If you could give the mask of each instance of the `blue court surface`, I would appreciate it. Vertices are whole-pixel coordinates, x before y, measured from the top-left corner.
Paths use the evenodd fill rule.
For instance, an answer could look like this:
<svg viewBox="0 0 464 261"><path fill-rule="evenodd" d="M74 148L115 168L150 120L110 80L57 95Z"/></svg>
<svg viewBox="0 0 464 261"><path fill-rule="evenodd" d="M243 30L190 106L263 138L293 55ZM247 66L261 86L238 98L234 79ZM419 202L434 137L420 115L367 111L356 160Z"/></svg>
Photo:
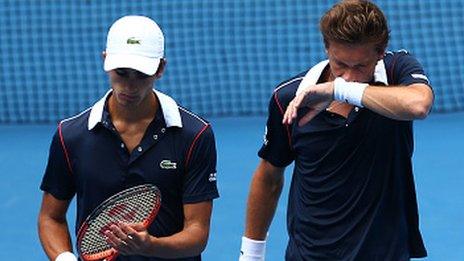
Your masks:
<svg viewBox="0 0 464 261"><path fill-rule="evenodd" d="M419 203L421 229L429 254L425 260L464 260L464 227L462 223L464 216L464 173L463 169L464 157L462 151L464 147L464 112L445 114L433 114L425 120L415 122L415 148L414 161L415 177ZM37 215L42 192L38 189L45 166L50 140L55 129L55 125L2 125L0 129L0 171L2 178L0 185L0 225L2 232L0 238L0 260L46 260L38 240L37 231ZM210 119L216 134L218 151L218 179L221 197L214 202L214 210L208 247L203 256L203 260L237 260L240 242L244 227L246 200L251 176L258 162L256 154L262 141L265 120L262 116L248 118L216 118ZM283 260L287 237L285 225L285 217L288 186L292 174L289 167L286 176L286 184L270 232L267 251L267 260ZM69 213L69 223L74 224L74 206Z"/></svg>

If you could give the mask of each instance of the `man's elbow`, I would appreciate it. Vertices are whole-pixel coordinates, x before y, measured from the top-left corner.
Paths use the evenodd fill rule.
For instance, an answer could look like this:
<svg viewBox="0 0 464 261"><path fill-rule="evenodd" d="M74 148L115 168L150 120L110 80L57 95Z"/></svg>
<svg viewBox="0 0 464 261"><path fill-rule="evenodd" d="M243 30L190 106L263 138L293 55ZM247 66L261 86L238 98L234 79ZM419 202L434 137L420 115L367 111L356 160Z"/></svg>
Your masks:
<svg viewBox="0 0 464 261"><path fill-rule="evenodd" d="M434 96L433 98L433 93L430 88L431 87L426 86L421 88L421 95L418 95L416 100L411 104L411 113L413 118L416 119L425 119L429 114L431 110L433 102Z"/></svg>
<svg viewBox="0 0 464 261"><path fill-rule="evenodd" d="M428 115L429 114L432 106L426 103L421 103L423 104L418 104L414 105L414 107L412 111L413 117L415 119L425 119Z"/></svg>
<svg viewBox="0 0 464 261"><path fill-rule="evenodd" d="M206 248L208 240L208 233L206 233L206 234L199 237L197 242L196 243L196 244L192 249L190 254L193 256L200 255Z"/></svg>
<svg viewBox="0 0 464 261"><path fill-rule="evenodd" d="M196 255L200 255L206 248L207 244L207 240L203 241L205 242L201 242L196 250Z"/></svg>

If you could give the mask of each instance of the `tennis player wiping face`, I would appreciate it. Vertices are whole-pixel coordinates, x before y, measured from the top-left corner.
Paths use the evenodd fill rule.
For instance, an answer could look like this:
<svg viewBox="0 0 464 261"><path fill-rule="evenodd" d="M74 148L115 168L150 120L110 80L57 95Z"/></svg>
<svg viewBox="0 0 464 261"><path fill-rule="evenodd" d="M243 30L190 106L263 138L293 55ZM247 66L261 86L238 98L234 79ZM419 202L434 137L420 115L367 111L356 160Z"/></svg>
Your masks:
<svg viewBox="0 0 464 261"><path fill-rule="evenodd" d="M39 216L39 234L41 242L48 257L53 260L76 260L73 254L66 219L66 213L72 198L76 195L77 207L76 232L86 218L101 202L120 191L142 184L152 184L159 188L162 196L161 206L155 220L146 228L138 224L115 223L104 232L108 241L119 253L118 260L164 260L169 257L178 260L200 260L207 241L213 199L219 197L215 180L209 178L216 173L216 153L214 136L210 124L201 118L179 106L171 97L153 89L154 82L161 77L166 63L164 59L164 37L157 24L147 17L127 16L116 21L109 30L106 50L103 54L105 70L108 74L112 89L90 108L71 118L61 121L51 143L48 163L41 185L44 195Z"/></svg>
<svg viewBox="0 0 464 261"><path fill-rule="evenodd" d="M285 260L408 260L412 257L425 257L426 252L419 229L418 214L411 162L413 147L412 120L426 118L433 100L433 92L421 66L415 58L405 51L385 52L389 33L385 18L379 8L369 1L353 0L339 2L323 16L320 24L328 58L308 70L282 83L276 88L270 101L265 142L258 154L262 159L253 177L248 202L245 234L242 240L240 260L263 260L266 234L276 207L282 186L284 169L291 163L295 163L288 202L287 223L289 238Z"/></svg>

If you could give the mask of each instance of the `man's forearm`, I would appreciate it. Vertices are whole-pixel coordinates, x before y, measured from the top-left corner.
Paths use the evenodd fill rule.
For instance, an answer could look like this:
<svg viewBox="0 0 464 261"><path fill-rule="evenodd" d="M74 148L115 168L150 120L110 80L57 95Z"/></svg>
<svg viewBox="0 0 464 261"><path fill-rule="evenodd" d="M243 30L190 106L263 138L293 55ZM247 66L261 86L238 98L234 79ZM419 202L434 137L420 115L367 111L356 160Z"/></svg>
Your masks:
<svg viewBox="0 0 464 261"><path fill-rule="evenodd" d="M271 178L263 172L258 170L252 180L250 192L248 198L246 220L245 236L248 238L258 240L265 240L267 232L272 221L276 209L283 185L283 175L278 179Z"/></svg>
<svg viewBox="0 0 464 261"><path fill-rule="evenodd" d="M151 246L146 255L150 256L154 256L162 258L177 258L190 257L200 255L205 248L207 243L208 235L208 230L203 227L199 225L192 225L179 232L167 237L150 237Z"/></svg>
<svg viewBox="0 0 464 261"><path fill-rule="evenodd" d="M382 87L370 86L365 89L362 100L362 105L379 114L392 119L401 120L412 120L425 118L429 113L433 100L433 94L430 88L423 84L415 84L405 87L390 86L386 87Z"/></svg>
<svg viewBox="0 0 464 261"><path fill-rule="evenodd" d="M67 223L66 219L60 220L56 220L52 218L40 216L39 219L38 229L39 231L39 237L43 248L45 252L50 260L55 260L58 255L66 251L72 252L72 245Z"/></svg>

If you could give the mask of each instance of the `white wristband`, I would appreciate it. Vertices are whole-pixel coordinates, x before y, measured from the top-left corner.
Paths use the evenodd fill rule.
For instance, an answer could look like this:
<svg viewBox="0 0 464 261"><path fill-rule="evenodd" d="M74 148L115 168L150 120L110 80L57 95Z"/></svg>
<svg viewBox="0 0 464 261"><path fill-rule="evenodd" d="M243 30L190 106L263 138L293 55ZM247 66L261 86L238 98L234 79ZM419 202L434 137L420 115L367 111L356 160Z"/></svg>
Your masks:
<svg viewBox="0 0 464 261"><path fill-rule="evenodd" d="M362 98L364 91L368 84L364 83L352 82L346 82L343 78L339 77L334 80L333 84L334 88L334 99L338 101L342 101L359 107L363 107L362 104Z"/></svg>
<svg viewBox="0 0 464 261"><path fill-rule="evenodd" d="M69 252L64 252L60 253L56 258L55 261L77 261L77 258L73 253Z"/></svg>
<svg viewBox="0 0 464 261"><path fill-rule="evenodd" d="M239 261L264 261L265 259L265 253L266 243L265 239L264 241L250 239L246 237L242 237L242 241L240 253Z"/></svg>

